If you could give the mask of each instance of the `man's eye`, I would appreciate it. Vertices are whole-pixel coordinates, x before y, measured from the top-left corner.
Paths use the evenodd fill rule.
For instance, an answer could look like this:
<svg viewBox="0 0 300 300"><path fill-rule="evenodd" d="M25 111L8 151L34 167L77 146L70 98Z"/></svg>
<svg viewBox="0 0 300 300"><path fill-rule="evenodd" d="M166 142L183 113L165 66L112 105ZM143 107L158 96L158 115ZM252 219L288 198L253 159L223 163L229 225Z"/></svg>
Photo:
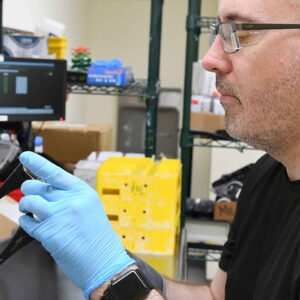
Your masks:
<svg viewBox="0 0 300 300"><path fill-rule="evenodd" d="M249 45L257 43L259 38L259 32L247 31L246 31L241 30L237 32L239 40L241 46Z"/></svg>

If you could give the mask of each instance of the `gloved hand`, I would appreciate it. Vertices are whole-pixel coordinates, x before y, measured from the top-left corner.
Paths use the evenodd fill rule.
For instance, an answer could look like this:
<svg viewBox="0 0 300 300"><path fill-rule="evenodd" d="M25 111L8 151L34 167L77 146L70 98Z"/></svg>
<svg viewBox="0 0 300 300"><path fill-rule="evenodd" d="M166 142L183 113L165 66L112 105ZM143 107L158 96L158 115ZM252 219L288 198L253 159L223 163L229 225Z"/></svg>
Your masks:
<svg viewBox="0 0 300 300"><path fill-rule="evenodd" d="M45 183L35 180L29 180L23 183L21 190L25 195L21 200L19 206L20 211L24 213L32 212L38 219L24 215L19 218L20 226L31 236L41 242L44 247L53 257L61 269L72 282L84 291L85 298L89 297L90 292L135 262L127 254L117 235L113 230L106 215L98 194L89 185L38 155L32 152L25 152L20 155L20 162L36 175L46 181Z"/></svg>

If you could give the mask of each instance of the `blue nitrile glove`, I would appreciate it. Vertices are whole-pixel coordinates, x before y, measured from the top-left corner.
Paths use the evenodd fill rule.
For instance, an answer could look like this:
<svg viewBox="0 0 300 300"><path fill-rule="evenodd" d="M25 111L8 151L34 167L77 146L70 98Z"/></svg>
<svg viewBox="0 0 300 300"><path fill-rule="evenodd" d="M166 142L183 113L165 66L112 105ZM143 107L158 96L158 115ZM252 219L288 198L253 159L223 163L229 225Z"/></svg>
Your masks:
<svg viewBox="0 0 300 300"><path fill-rule="evenodd" d="M62 270L72 282L84 291L85 298L89 297L90 292L135 262L127 254L117 235L113 230L106 215L98 194L89 185L58 167L39 155L32 152L25 152L20 155L21 163L39 177L44 179L46 183L35 180L29 180L23 183L21 190L25 195L21 200L19 206L20 211L24 213L31 212L39 219L37 220L25 215L20 217L20 226L31 236L41 242L44 247L53 257Z"/></svg>

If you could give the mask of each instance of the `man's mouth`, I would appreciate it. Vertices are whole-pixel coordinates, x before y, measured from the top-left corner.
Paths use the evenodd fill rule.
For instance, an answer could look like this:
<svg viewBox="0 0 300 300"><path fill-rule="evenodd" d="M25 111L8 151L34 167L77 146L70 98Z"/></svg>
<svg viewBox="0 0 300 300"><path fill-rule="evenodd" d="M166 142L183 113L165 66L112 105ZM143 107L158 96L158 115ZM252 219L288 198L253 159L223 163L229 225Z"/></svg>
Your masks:
<svg viewBox="0 0 300 300"><path fill-rule="evenodd" d="M220 89L220 90L217 91L220 93L220 102L221 104L225 104L236 103L238 100L239 104L240 102L239 98L232 94Z"/></svg>

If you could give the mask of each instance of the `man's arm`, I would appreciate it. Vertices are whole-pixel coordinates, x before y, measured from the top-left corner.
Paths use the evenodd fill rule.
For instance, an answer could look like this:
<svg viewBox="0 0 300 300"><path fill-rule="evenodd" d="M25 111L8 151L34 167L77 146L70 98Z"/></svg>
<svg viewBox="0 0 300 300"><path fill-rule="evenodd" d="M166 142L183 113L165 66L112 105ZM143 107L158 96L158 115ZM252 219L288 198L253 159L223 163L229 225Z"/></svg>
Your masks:
<svg viewBox="0 0 300 300"><path fill-rule="evenodd" d="M191 284L181 282L177 282L169 279L166 280L166 298L169 300L180 300L184 299L195 300L225 300L225 286L227 278L227 273L220 269L218 269L217 273L212 281L210 286Z"/></svg>
<svg viewBox="0 0 300 300"><path fill-rule="evenodd" d="M225 300L225 285L227 277L227 273L219 269L218 270L210 286L208 286L178 282L166 278L166 293L165 298L158 293L158 292L153 290L144 300L161 300L165 299L170 300L180 300L184 299L195 300ZM90 296L90 300L96 300L100 299L109 284L109 282L93 291ZM136 266L132 266L125 270L133 269L137 268Z"/></svg>

